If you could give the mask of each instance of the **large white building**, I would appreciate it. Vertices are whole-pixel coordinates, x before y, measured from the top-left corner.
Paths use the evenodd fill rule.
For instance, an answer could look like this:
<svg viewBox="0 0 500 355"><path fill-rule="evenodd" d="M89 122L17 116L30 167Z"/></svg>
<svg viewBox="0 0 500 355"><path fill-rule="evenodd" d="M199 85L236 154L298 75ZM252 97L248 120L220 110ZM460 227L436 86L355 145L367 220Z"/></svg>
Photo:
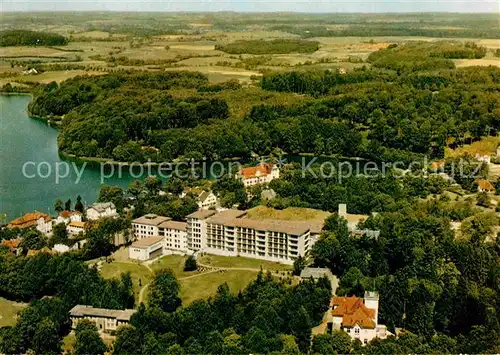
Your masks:
<svg viewBox="0 0 500 355"><path fill-rule="evenodd" d="M148 214L132 221L132 227L135 240L140 241L144 239L156 238L160 238L162 246L162 254L179 253L184 254L188 251L187 242L187 223L183 222L172 221L169 217L160 216L153 214ZM129 252L131 258L138 259L137 255L138 251L134 253ZM139 253L147 253L142 251Z"/></svg>
<svg viewBox="0 0 500 355"><path fill-rule="evenodd" d="M159 228L160 224L169 220L169 217L159 216L155 214L147 214L132 221L132 227L135 238L138 240L145 238L156 236L159 236Z"/></svg>
<svg viewBox="0 0 500 355"><path fill-rule="evenodd" d="M276 165L269 163L261 163L260 165L253 167L244 168L240 169L236 175L236 177L242 180L245 187L247 187L262 184L266 184L270 182L275 179L279 179L279 169Z"/></svg>
<svg viewBox="0 0 500 355"><path fill-rule="evenodd" d="M290 264L299 256L305 256L309 253L321 232L324 223L299 221L271 220L258 220L247 218L247 212L233 209L219 211L201 209L187 216L187 223L173 221L169 218L151 214L135 219L132 223L135 239L139 241L159 237L163 246L163 255L171 253L188 253L200 251L212 254L227 256L241 256ZM151 254L159 248L147 249L153 244L143 245L136 242L130 248L130 258L144 260L151 258Z"/></svg>
<svg viewBox="0 0 500 355"><path fill-rule="evenodd" d="M95 203L86 210L86 213L87 219L92 220L96 220L103 217L116 217L118 216L115 205L111 202L107 202L103 203Z"/></svg>
<svg viewBox="0 0 500 355"><path fill-rule="evenodd" d="M331 328L334 330L344 330L351 338L360 340L362 344L366 344L375 338L385 339L389 335L393 335L387 330L386 326L378 323L379 296L376 292L366 291L364 299L355 296L347 297L333 297L331 304Z"/></svg>
<svg viewBox="0 0 500 355"><path fill-rule="evenodd" d="M195 251L202 251L212 254L228 256L241 256L291 264L299 256L305 256L311 249L317 238L322 226L306 222L275 220L255 220L246 218L246 211L232 210L227 210L217 213L213 211L198 211L188 216L188 226L187 230L188 248Z"/></svg>

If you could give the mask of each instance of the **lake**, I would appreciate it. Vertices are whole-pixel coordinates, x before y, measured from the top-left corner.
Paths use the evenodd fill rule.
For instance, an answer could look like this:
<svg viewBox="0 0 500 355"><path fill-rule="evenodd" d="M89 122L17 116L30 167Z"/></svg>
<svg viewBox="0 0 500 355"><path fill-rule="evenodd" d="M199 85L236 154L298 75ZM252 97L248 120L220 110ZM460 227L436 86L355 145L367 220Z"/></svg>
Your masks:
<svg viewBox="0 0 500 355"><path fill-rule="evenodd" d="M81 195L83 203L89 205L96 200L101 184L101 175L100 168L69 161L59 156L57 145L57 130L51 127L47 123L28 117L26 109L31 97L23 95L0 95L0 213L6 213L8 221L30 211L38 211L54 215L54 201L59 198L63 201L70 199L75 203L77 195ZM134 179L125 171L121 179L116 174L112 177L104 180L104 184L111 185L118 185L124 188ZM59 179L56 173L56 168L59 168Z"/></svg>

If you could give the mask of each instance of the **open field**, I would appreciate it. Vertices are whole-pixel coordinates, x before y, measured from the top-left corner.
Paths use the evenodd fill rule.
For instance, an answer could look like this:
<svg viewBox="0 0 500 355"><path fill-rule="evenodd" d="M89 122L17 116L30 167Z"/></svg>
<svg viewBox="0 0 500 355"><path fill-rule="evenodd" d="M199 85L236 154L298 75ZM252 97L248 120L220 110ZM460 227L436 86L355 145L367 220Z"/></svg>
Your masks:
<svg viewBox="0 0 500 355"><path fill-rule="evenodd" d="M7 300L3 298L0 298L0 327L9 326L15 325L16 321L16 314L28 305L26 304L19 303Z"/></svg>
<svg viewBox="0 0 500 355"><path fill-rule="evenodd" d="M305 208L288 208L284 210L278 210L270 208L263 206L258 206L248 211L248 218L260 220L265 219L291 220L310 221L314 221L321 222L325 220L331 213L323 211L313 209Z"/></svg>
<svg viewBox="0 0 500 355"><path fill-rule="evenodd" d="M209 273L205 275L182 280L180 280L181 288L181 297L184 305L191 303L197 299L203 299L212 296L216 293L218 286L226 282L228 285L232 293L238 293L239 290L243 290L250 282L256 278L258 271L244 271L238 270L236 271L232 271Z"/></svg>
<svg viewBox="0 0 500 355"><path fill-rule="evenodd" d="M67 70L65 71L48 71L40 74L32 75L23 75L10 78L12 80L24 82L34 82L47 84L53 81L59 83L65 80L72 78L76 76L85 75L103 75L107 72L94 71L76 70Z"/></svg>
<svg viewBox="0 0 500 355"><path fill-rule="evenodd" d="M449 157L460 156L466 154L472 155L473 156L477 154L483 155L496 153L496 149L500 144L500 137L486 137L478 141L474 142L471 144L467 144L454 150L449 148L445 148L445 157Z"/></svg>
<svg viewBox="0 0 500 355"><path fill-rule="evenodd" d="M130 272L132 278L135 296L137 301L140 290L142 287L149 283L152 277L152 273L150 269L143 265L136 263L130 262L126 262L114 261L111 263L103 263L100 271L102 276L107 279L114 278L119 278L122 273Z"/></svg>
<svg viewBox="0 0 500 355"><path fill-rule="evenodd" d="M241 257L230 257L214 255L205 255L199 258L199 263L201 264L208 265L216 267L225 268L244 268L255 269L257 272L261 267L263 270L276 271L291 270L291 266L279 263L268 261L256 259Z"/></svg>
<svg viewBox="0 0 500 355"><path fill-rule="evenodd" d="M100 270L101 274L104 278L119 278L122 273L130 272L132 278L136 303L139 302L141 290L144 289L143 294L143 302L147 297L147 289L145 288L151 281L155 271L166 269L171 269L181 285L181 297L185 305L197 299L206 298L215 294L218 286L226 281L233 292L237 292L247 286L249 282L255 278L261 264L264 269L286 271L290 270L290 266L288 266L276 263L244 258L232 258L213 256L204 256L199 262L216 267L229 268L245 268L254 270L227 270L223 272L219 271L210 270L203 272L194 271L190 272L183 271L185 258L184 256L176 255L168 255L149 263L138 263L131 261L122 260L120 261L116 260L110 263L103 262ZM122 253L116 255L119 259Z"/></svg>

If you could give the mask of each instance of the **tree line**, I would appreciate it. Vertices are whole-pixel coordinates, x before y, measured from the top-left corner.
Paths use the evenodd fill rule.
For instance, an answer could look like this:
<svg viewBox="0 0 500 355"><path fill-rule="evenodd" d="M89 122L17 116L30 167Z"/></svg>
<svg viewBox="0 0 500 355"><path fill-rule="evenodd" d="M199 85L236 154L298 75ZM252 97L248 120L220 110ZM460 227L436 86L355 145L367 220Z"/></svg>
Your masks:
<svg viewBox="0 0 500 355"><path fill-rule="evenodd" d="M216 44L215 49L231 54L254 54L258 55L267 54L305 53L311 53L317 51L319 48L319 42L314 41L295 39L277 39L273 40L241 40L227 44Z"/></svg>
<svg viewBox="0 0 500 355"><path fill-rule="evenodd" d="M16 30L10 30L0 31L0 47L13 46L54 46L67 45L69 41L66 37L55 33L35 31L23 30L18 29Z"/></svg>

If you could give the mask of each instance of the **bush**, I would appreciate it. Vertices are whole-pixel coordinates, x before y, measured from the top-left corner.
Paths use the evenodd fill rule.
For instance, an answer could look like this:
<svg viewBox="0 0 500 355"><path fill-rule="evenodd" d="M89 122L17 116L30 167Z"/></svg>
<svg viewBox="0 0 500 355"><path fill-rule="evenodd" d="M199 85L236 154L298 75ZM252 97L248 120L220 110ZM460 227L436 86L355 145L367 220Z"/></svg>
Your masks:
<svg viewBox="0 0 500 355"><path fill-rule="evenodd" d="M186 260L185 262L184 271L193 271L197 270L197 263L196 259L193 256L189 256Z"/></svg>

